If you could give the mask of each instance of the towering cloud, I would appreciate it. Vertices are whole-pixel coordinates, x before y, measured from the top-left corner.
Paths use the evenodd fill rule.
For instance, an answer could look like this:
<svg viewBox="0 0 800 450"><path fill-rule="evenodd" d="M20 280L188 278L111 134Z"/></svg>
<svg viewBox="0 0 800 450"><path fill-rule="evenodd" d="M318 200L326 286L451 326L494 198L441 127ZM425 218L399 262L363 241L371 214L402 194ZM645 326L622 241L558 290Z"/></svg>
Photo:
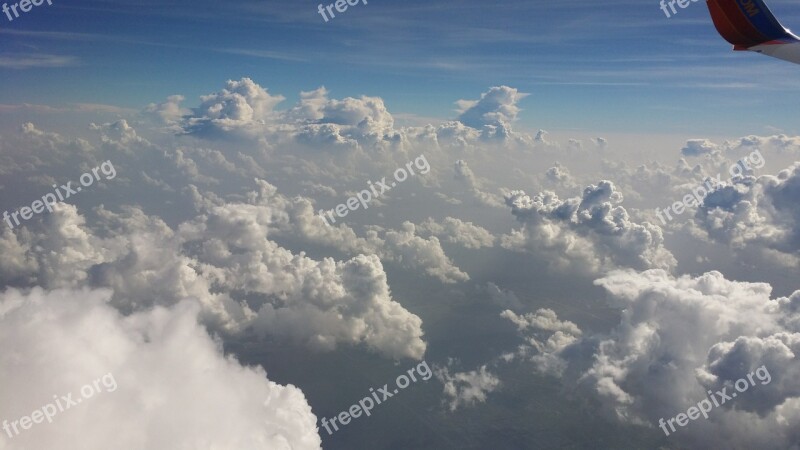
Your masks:
<svg viewBox="0 0 800 450"><path fill-rule="evenodd" d="M502 245L508 249L534 252L545 255L550 259L554 268L572 266L591 272L597 272L617 267L648 268L672 268L676 262L673 256L664 246L662 232L658 226L645 222L641 224L633 222L626 211L620 204L624 198L611 181L602 181L597 185L591 185L584 189L583 196L560 200L554 192L545 191L531 198L522 191L515 191L506 196L506 204L512 208L512 213L523 226L502 237Z"/></svg>
<svg viewBox="0 0 800 450"><path fill-rule="evenodd" d="M607 291L610 305L621 310L621 322L608 334L585 335L571 322L560 321L552 311L541 310L534 314L518 315L508 310L502 314L514 323L527 340L518 353L534 362L538 370L560 376L567 384L580 386L586 394L596 397L607 411L623 422L655 427L660 418L672 417L707 397L707 390L733 389L733 383L764 366L772 380L763 373L749 390L714 410L708 420L694 421L669 437L685 446L718 448L789 448L797 438L796 428L800 422L800 391L796 376L800 368L796 356L800 344L800 290L789 297L770 299L771 288L768 284L731 281L718 272L710 272L697 277L683 276L675 277L662 270L655 269L642 272L630 270L612 272L595 282Z"/></svg>

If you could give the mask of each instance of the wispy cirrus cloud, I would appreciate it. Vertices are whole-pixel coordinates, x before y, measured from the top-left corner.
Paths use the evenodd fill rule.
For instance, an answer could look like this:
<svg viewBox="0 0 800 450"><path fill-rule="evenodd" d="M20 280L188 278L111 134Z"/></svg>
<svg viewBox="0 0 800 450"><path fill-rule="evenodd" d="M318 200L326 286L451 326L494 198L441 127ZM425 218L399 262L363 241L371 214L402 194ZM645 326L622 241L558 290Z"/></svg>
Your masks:
<svg viewBox="0 0 800 450"><path fill-rule="evenodd" d="M0 29L0 34L4 34L14 36L22 36L47 39L68 40L82 40L86 41L91 40L97 40L103 38L103 35L75 32L43 31L7 29Z"/></svg>
<svg viewBox="0 0 800 450"><path fill-rule="evenodd" d="M120 107L112 105L84 103L76 103L63 106L56 106L24 103L20 104L0 104L0 112L30 111L44 113L84 112L112 113L117 114L133 114L137 112L136 109Z"/></svg>
<svg viewBox="0 0 800 450"><path fill-rule="evenodd" d="M17 70L36 68L58 68L78 65L79 59L72 56L45 54L23 55L25 54L6 54L0 56L0 68L19 69Z"/></svg>
<svg viewBox="0 0 800 450"><path fill-rule="evenodd" d="M222 49L217 49L216 51L233 54L261 58L282 60L300 62L305 62L309 59L291 55L284 53L267 50L248 49L238 48L226 48Z"/></svg>

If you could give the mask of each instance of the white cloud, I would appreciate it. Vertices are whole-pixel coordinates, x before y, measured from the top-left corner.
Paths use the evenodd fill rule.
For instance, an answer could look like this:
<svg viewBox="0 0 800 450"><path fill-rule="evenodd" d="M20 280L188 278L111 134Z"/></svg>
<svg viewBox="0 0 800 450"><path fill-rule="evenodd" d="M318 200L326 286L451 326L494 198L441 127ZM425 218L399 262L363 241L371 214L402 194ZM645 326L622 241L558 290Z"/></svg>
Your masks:
<svg viewBox="0 0 800 450"><path fill-rule="evenodd" d="M466 248L477 249L484 247L492 247L496 238L487 230L470 222L465 222L459 219L451 217L446 217L441 224L436 222L433 218L429 218L417 227L420 231L442 237L447 242L460 244Z"/></svg>
<svg viewBox="0 0 800 450"><path fill-rule="evenodd" d="M586 335L571 322L559 320L553 311L541 309L534 314L519 315L505 310L502 315L516 325L525 340L516 354L533 362L536 370L558 376L570 387L577 384L584 393L599 399L603 408L622 422L653 428L656 432L659 419L668 419L705 399L709 390L717 391L727 386L730 394L734 382L764 366L772 381L762 373L745 394L741 394L712 411L708 420L696 420L669 436L680 445L702 448L789 448L796 438L796 430L800 422L800 367L796 355L800 348L800 290L789 297L770 299L771 288L768 284L728 281L717 271L695 277L674 277L663 270L655 269L642 272L630 270L612 272L595 283L608 291L610 306L621 311L621 321L610 333Z"/></svg>
<svg viewBox="0 0 800 450"><path fill-rule="evenodd" d="M509 320L516 325L519 331L523 331L529 329L533 329L554 332L560 331L566 333L576 336L580 336L581 332L577 325L571 322L558 320L556 313L549 309L539 309L535 314L533 313L518 315L509 310L502 311L501 316Z"/></svg>
<svg viewBox="0 0 800 450"><path fill-rule="evenodd" d="M512 322L525 340L525 344L519 346L515 355L533 362L535 369L541 373L555 375L560 377L568 364L562 353L580 339L582 332L577 325L572 322L559 320L556 313L549 309L542 308L533 313L519 315L510 310L503 311L500 316Z"/></svg>
<svg viewBox="0 0 800 450"><path fill-rule="evenodd" d="M617 268L675 270L676 259L714 264L721 256L686 248L686 229L672 227L668 251L660 228L647 222L647 208L670 204L742 153L761 147L790 157L797 150L795 137L748 137L720 144L696 158L679 159L673 168L661 163L633 166L610 159L612 149L587 151L607 145L599 138L567 141L561 146L547 140L544 130L528 141L511 131L522 95L510 88L493 88L475 102L462 102L463 121L399 128L380 97L330 98L325 87L301 94L299 103L284 112L275 109L281 98L245 78L208 97L193 111L183 110L180 95L145 109L158 123L136 117L96 120L85 139L27 124L0 137L0 168L9 209L32 201L9 192L32 192L28 185L65 182L100 159L113 160L120 178L16 229L0 231L0 277L7 286L56 288L112 288L109 305L133 317L183 308L185 298L197 303L194 317L221 339L286 341L326 351L345 346L365 349L390 358L422 358L426 349L421 319L402 306L404 286L391 290L388 281L427 276L446 284L441 291L461 294L471 277L480 281L474 294L507 309L502 314L524 339L521 346L501 359L524 361L538 370L576 383L623 421L651 425L659 413L668 418L700 400L705 389L716 389L734 379L739 366L768 365L775 381L757 388L707 423L695 423L686 439L719 447L720 429L735 439L752 431L742 442L761 448L772 442L794 442L792 427L799 423L795 360L799 319L795 297L770 301L766 285L731 282L715 273L687 281L664 272L613 272L601 279L623 321L608 333L594 334L544 308L529 313L514 292L485 281L492 279L512 284L501 263L534 258L566 273L564 279L536 273L513 286L532 303L555 286L538 284L571 282L576 271L602 275ZM797 261L795 168L775 177L749 178L712 194L693 222L716 241L738 250L761 250L768 257ZM422 152L431 160L431 176L417 178L370 205L370 210L326 227L315 212L357 192ZM441 370L447 403L451 409L482 402L499 384L494 361L472 371ZM477 254L468 274L458 267L458 256ZM508 207L513 215L487 215L487 207ZM472 249L447 255L444 242ZM493 247L496 241L506 249L528 252L524 258ZM178 137L163 133L177 124L186 127ZM538 195L504 190L512 183ZM569 297L583 279L563 291ZM765 275L754 269L752 280Z"/></svg>
<svg viewBox="0 0 800 450"><path fill-rule="evenodd" d="M709 154L718 149L717 145L707 139L691 139L686 142L685 147L681 149L681 153L685 156L699 156Z"/></svg>
<svg viewBox="0 0 800 450"><path fill-rule="evenodd" d="M768 284L729 281L716 271L696 277L683 276L675 278L660 269L645 272L621 271L612 273L596 282L607 290L611 304L622 311L621 322L608 337L597 344L591 361L578 362L578 352L569 353L572 363L591 365L581 379L621 420L648 425L681 412L706 397L706 391L743 377L765 364L774 381L768 385L757 385L722 408L715 410L711 419L692 423L672 437L703 447L788 447L798 425L798 385L795 380L799 369L795 353L800 339L799 292L788 298L770 299L771 288Z"/></svg>
<svg viewBox="0 0 800 450"><path fill-rule="evenodd" d="M499 379L487 369L487 365L483 365L479 369L467 372L462 372L450 373L450 367L434 367L434 375L444 384L444 393L448 399L448 406L451 411L454 411L461 407L472 406L476 404L485 402L488 394L498 389L501 384Z"/></svg>
<svg viewBox="0 0 800 450"><path fill-rule="evenodd" d="M780 172L777 176L765 175L757 178L749 176L726 183L715 189L706 196L694 217L694 223L711 238L741 251L760 251L764 258L778 261L796 267L800 262L800 209L796 201L800 193L800 163Z"/></svg>
<svg viewBox="0 0 800 450"><path fill-rule="evenodd" d="M205 214L183 223L175 231L158 218L149 216L136 208L127 208L120 214L98 209L103 237L93 234L73 205L61 205L44 220L45 231L16 242L6 237L2 242L16 252L15 264L7 266L6 278L37 278L39 283L50 288L92 285L115 289L114 304L124 310L135 310L155 304L172 305L186 298L196 299L202 306L201 316L206 324L223 333L237 335L252 327L261 334L287 338L319 349L330 350L339 344L364 345L373 350L394 358L422 358L426 345L422 339L421 320L392 299L381 262L376 256L358 256L339 263L329 258L317 261L283 248L269 239L270 227L286 219L286 213L277 202L272 205L226 203L220 206L211 206ZM432 259L427 270L446 281L467 276L452 267L448 268L446 256L426 241L407 236L413 242L393 247L409 260Z"/></svg>
<svg viewBox="0 0 800 450"><path fill-rule="evenodd" d="M12 54L6 53L0 57L0 67L4 68L20 70L35 68L57 68L74 66L78 64L80 60L76 57L65 55L41 54L33 54L29 53L19 54Z"/></svg>
<svg viewBox="0 0 800 450"><path fill-rule="evenodd" d="M453 265L443 250L437 237L433 236L427 239L415 235L416 227L411 222L405 222L400 230L396 231L392 230L385 233L385 250L381 252L381 256L390 260L404 263L413 267L419 267L424 269L426 273L439 279L445 283L452 283L469 280L469 276Z"/></svg>
<svg viewBox="0 0 800 450"><path fill-rule="evenodd" d="M468 100L461 100L457 102L460 114L458 120L469 127L480 129L487 125L492 126L503 126L515 121L520 110L517 103L528 95L508 86L498 86L490 88L487 92L482 94L479 100L472 101Z"/></svg>
<svg viewBox="0 0 800 450"><path fill-rule="evenodd" d="M107 304L112 292L108 290L58 290L51 292L35 289L28 294L13 289L0 295L0 341L7 350L0 355L0 373L5 387L0 395L0 417L13 421L53 402L53 395L77 394L81 387L110 373L94 396L55 415L52 423L42 422L10 439L5 431L0 436L0 448L52 448L83 450L118 448L148 448L157 449L196 448L320 449L321 441L316 428L316 419L302 392L294 386L282 386L270 381L262 367L244 367L234 358L224 356L219 345L197 324L198 304L184 301L168 309L158 308L123 317Z"/></svg>
<svg viewBox="0 0 800 450"><path fill-rule="evenodd" d="M554 268L576 267L591 272L608 270L616 267L649 268L655 267L672 268L676 263L674 257L664 246L662 231L658 226L645 222L641 224L633 222L625 209L621 206L622 196L611 181L602 181L597 185L592 185L584 189L583 196L560 200L555 193L546 191L531 197L520 191L515 191L506 196L506 202L512 209L512 214L523 224L522 228L501 237L502 246L512 250L527 251L546 255Z"/></svg>
<svg viewBox="0 0 800 450"><path fill-rule="evenodd" d="M463 183L469 190L469 192L475 201L482 205L499 208L503 206L502 199L498 195L486 192L481 189L481 183L470 168L465 160L457 160L454 165L455 175L455 179Z"/></svg>
<svg viewBox="0 0 800 450"><path fill-rule="evenodd" d="M249 78L243 78L238 81L230 80L226 83L226 87L217 93L201 96L201 103L186 120L185 128L188 132L211 136L221 132L229 132L258 133L266 122L274 117L274 107L286 98L280 95L273 96Z"/></svg>
<svg viewBox="0 0 800 450"><path fill-rule="evenodd" d="M153 117L159 122L166 125L177 125L183 117L188 115L192 112L180 105L186 98L181 95L172 95L167 97L166 101L158 104L154 103L150 103L144 108L143 113L146 116Z"/></svg>

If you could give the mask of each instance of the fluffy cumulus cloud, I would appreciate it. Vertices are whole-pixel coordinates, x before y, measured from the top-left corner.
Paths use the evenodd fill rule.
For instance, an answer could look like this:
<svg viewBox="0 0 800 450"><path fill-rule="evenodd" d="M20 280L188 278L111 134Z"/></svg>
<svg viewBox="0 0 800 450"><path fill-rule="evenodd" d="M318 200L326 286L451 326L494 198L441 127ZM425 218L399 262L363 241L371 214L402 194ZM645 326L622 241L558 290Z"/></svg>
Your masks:
<svg viewBox="0 0 800 450"><path fill-rule="evenodd" d="M478 100L460 100L456 103L460 113L457 120L467 126L480 131L481 140L517 142L523 144L528 144L532 141L529 136L512 132L511 123L515 121L520 110L517 103L528 95L508 86L495 86L484 92Z"/></svg>
<svg viewBox="0 0 800 450"><path fill-rule="evenodd" d="M631 220L628 213L621 205L622 196L611 181L602 181L597 185L591 185L585 189L582 196L561 200L555 193L547 191L531 197L520 191L515 191L506 196L506 202L512 209L512 213L523 226L502 237L501 242L505 248L542 254L549 258L554 268L577 267L592 273L617 267L648 268L672 268L675 264L675 258L664 246L662 231L659 227L648 222L639 224Z"/></svg>
<svg viewBox="0 0 800 450"><path fill-rule="evenodd" d="M298 104L286 113L284 119L287 123L296 125L295 137L299 142L313 145L333 143L342 148L350 147L355 148L362 147L388 150L402 148L407 138L404 134L394 128L394 119L381 98L365 96L358 98L330 99L326 88L322 87L314 91L301 93L301 98Z"/></svg>
<svg viewBox="0 0 800 450"><path fill-rule="evenodd" d="M220 347L196 321L201 307L192 302L182 302L169 308L159 307L124 317L108 304L111 294L110 290L66 289L48 291L34 289L28 293L11 289L0 294L0 342L6 350L0 356L0 373L5 387L0 394L0 417L9 421L9 431L0 433L0 448L53 448L83 450L118 448L191 448L320 449L321 441L316 428L316 418L301 391L293 386L283 386L270 381L262 368L242 366L235 358L223 356ZM23 427L18 422L23 416L32 416L42 422ZM33 411L43 408L49 413L51 424ZM56 402L55 395L78 401L70 406L68 400Z"/></svg>
<svg viewBox="0 0 800 450"><path fill-rule="evenodd" d="M209 215L183 227L186 246L193 248L192 254L198 261L200 274L209 278L215 285L225 286L232 291L244 291L257 298L241 298L244 303L242 315L249 316L255 311L254 324L257 331L294 338L313 346L331 349L339 342L356 343L363 342L369 347L397 358L404 357L420 358L425 351L420 319L392 300L382 264L376 256L360 255L342 263L328 258L318 262L280 247L266 238L271 211L250 205L227 205L213 209Z"/></svg>
<svg viewBox="0 0 800 450"><path fill-rule="evenodd" d="M573 323L568 321L559 321L554 311L547 309L540 309L535 313L531 313L518 315L509 310L504 311L501 316L508 319L517 326L520 331L532 329L555 332L563 332L575 336L580 336L581 332L579 328Z"/></svg>
<svg viewBox="0 0 800 450"><path fill-rule="evenodd" d="M501 126L509 123L515 121L520 110L517 105L519 101L529 95L507 86L490 87L489 91L482 94L479 100L472 101L468 100L461 100L457 102L460 112L458 120L468 126L479 129L487 125L492 126Z"/></svg>
<svg viewBox="0 0 800 450"><path fill-rule="evenodd" d="M4 176L3 184L24 179L37 179L40 186L48 186L56 181L56 174L51 172L55 168L63 169L63 165L74 160L83 161L91 157L95 148L90 142L82 138L69 138L58 133L41 130L34 123L26 122L19 126L15 133L10 133L3 136L2 147L0 154L0 175ZM43 169L48 169L48 173L43 175Z"/></svg>
<svg viewBox="0 0 800 450"><path fill-rule="evenodd" d="M374 96L333 97L324 86L301 94L297 103L279 110L283 97L245 77L193 102L177 94L130 117L100 117L78 136L27 123L0 135L1 192L46 192L109 159L119 174L17 227L0 229L0 284L17 288L0 295L0 339L9 350L0 356L0 375L10 388L0 393L0 413L13 419L104 374L113 372L120 387L21 436L0 441L0 448L70 448L146 447L151 448L319 448L313 416L299 389L272 384L262 369L244 367L220 351L221 342L272 343L329 351L348 346L392 359L421 359L427 350L421 319L403 306L405 287L390 286L389 281L414 279L456 294L468 291L495 306L478 308L503 321L522 341L516 351L469 368L432 365L444 388L445 406L452 411L483 402L500 387L497 364L523 361L542 374L554 374L594 399L622 423L649 426L657 436L657 419L671 417L760 367L770 370L771 382L757 385L674 435L679 446L785 448L797 441L800 417L797 353L800 349L800 293L772 299L769 285L731 281L715 271L694 277L673 274L688 260L685 241L708 238L736 250L754 250L798 267L800 165L766 177L750 169L701 196L694 212L669 225L670 250L650 211L678 200L709 177L726 178L731 163L760 150L765 158L797 158L798 138L750 136L720 143L701 139L688 141L674 167L664 162L627 166L603 138L551 142L542 130L534 138L511 130L525 94L506 86L490 88L476 100L460 102L455 120L401 127L382 99ZM548 308L525 308L555 286L532 286L552 281L498 272L506 261L543 262L564 277L599 280L581 292L607 293L618 324L599 333L581 320L567 321ZM414 176L357 212L328 225L317 215L421 154L430 162L430 175ZM13 211L38 196L1 195L0 207ZM196 407L198 400L210 404L223 416ZM540 156L535 174L528 169L532 154ZM120 431L103 421L132 424ZM506 190L508 185L539 194Z"/></svg>
<svg viewBox="0 0 800 450"><path fill-rule="evenodd" d="M286 212L277 205L266 206L255 203L232 203L212 207L206 213L172 228L156 217L148 216L137 208L127 208L121 213L98 209L103 236L93 233L73 205L60 206L43 222L46 232L18 237L6 233L1 243L16 253L6 278L32 278L48 288L88 285L114 288L113 303L123 310L133 310L155 304L172 305L186 298L194 298L202 305L201 316L206 324L224 333L239 334L251 329L261 334L287 338L320 349L334 349L338 343L360 344L391 357L421 358L425 350L420 319L392 300L381 261L375 256L359 255L347 261L315 260L281 247L269 239L270 227L286 219ZM421 248L415 252L407 251L409 259L445 257ZM455 270L440 276L467 276Z"/></svg>
<svg viewBox="0 0 800 450"><path fill-rule="evenodd" d="M30 251L30 244L6 227L0 228L0 252L3 256L0 260L0 273L6 283L12 283L25 284L33 281L33 277L39 267L38 263Z"/></svg>
<svg viewBox="0 0 800 450"><path fill-rule="evenodd" d="M733 341L727 341L716 344L710 348L706 364L698 370L698 380L705 388L716 391L726 387L730 390L744 391L744 384L738 380L745 378L751 384L747 395L742 395L736 403L736 408L766 417L786 403L790 409L800 395L800 362L796 356L800 350L800 333L790 333L784 332L765 337L749 336L742 336ZM754 377L744 377L741 371L742 367L754 372ZM787 303L798 301L784 298L782 302Z"/></svg>
<svg viewBox="0 0 800 450"><path fill-rule="evenodd" d="M559 320L556 314L553 310L542 308L533 313L518 314L510 310L503 311L500 316L513 323L524 340L524 344L519 346L517 352L510 356L530 360L538 372L560 376L567 367L567 362L562 353L575 344L583 334L577 325L572 322Z"/></svg>
<svg viewBox="0 0 800 450"><path fill-rule="evenodd" d="M492 87L474 101L458 100L459 114L456 120L434 125L395 128L395 121L381 97L362 96L338 99L330 97L330 92L324 87L302 92L297 103L286 110L277 110L276 106L284 100L284 96L270 94L267 89L249 78L237 80L229 80L221 91L201 96L199 105L190 110L180 106L184 99L181 95L169 96L165 102L148 105L142 113L173 130L203 138L227 138L256 140L266 145L294 143L310 149L330 151L389 151L404 152L414 145L445 149L476 150L487 145L512 146L523 147L535 144L530 136L512 130L511 125L516 119L520 109L517 105L527 95L507 86Z"/></svg>
<svg viewBox="0 0 800 450"><path fill-rule="evenodd" d="M237 81L229 80L221 91L201 97L201 104L183 117L182 126L184 132L205 137L268 138L273 141L287 142L292 141L312 147L329 147L347 150L361 147L385 149L395 148L404 143L404 135L394 129L394 120L380 97L363 96L359 98L330 99L328 91L323 87L307 92L301 92L299 103L285 111L276 111L275 107L286 98L281 95L273 95L248 77ZM181 99L171 96L165 104L147 106L145 113L157 116L165 120L174 119L177 114L182 111L178 104Z"/></svg>
<svg viewBox="0 0 800 450"><path fill-rule="evenodd" d="M683 154L687 156L697 156L720 153L737 155L745 152L749 152L757 149L778 155L782 154L791 155L796 157L800 152L800 136L787 136L779 133L779 135L763 136L752 135L741 137L737 139L727 140L718 145L707 139L694 139L687 141L686 146L682 150Z"/></svg>
<svg viewBox="0 0 800 450"><path fill-rule="evenodd" d="M482 190L482 181L478 179L466 161L461 159L456 161L454 165L455 179L464 185L468 190L468 192L474 201L482 205L499 208L503 206L502 198L498 195Z"/></svg>
<svg viewBox="0 0 800 450"><path fill-rule="evenodd" d="M469 280L469 275L454 266L443 250L437 237L433 236L427 239L416 235L416 228L413 223L405 222L401 230L385 232L384 250L380 253L387 259L416 267L424 268L426 273L439 279L445 283L452 283Z"/></svg>
<svg viewBox="0 0 800 450"><path fill-rule="evenodd" d="M687 141L686 145L681 149L681 153L686 156L698 156L702 155L709 154L718 149L718 146L712 142L706 139L692 139Z"/></svg>
<svg viewBox="0 0 800 450"><path fill-rule="evenodd" d="M175 125L185 116L189 115L191 111L181 106L181 104L186 98L181 95L170 95L163 103L151 103L144 108L143 115L150 117L162 124L169 125Z"/></svg>
<svg viewBox="0 0 800 450"><path fill-rule="evenodd" d="M671 165L663 160L630 165L622 158L609 158L609 152L585 152L573 155L568 152L562 152L553 156L559 158L555 168L547 172L542 186L561 194L575 184L584 185L595 182L596 176L577 169L583 165L590 164L601 170L605 179L612 180L619 191L624 193L627 211L639 210L634 215L671 228L690 219L697 205L695 201L683 200L697 190L700 200L706 195L701 189L707 182L713 185L746 175L758 175L781 169L794 162L799 149L791 144L792 138L750 136L718 144L706 139L690 139L682 149L682 154ZM673 205L677 202L687 202L690 213L671 214L672 220L662 213L661 220L655 212L655 208L662 210ZM587 160L584 164L576 159Z"/></svg>
<svg viewBox="0 0 800 450"><path fill-rule="evenodd" d="M593 365L586 375L586 381L595 384L598 392L621 416L654 420L656 415L670 417L705 397L706 390L740 379L764 364L777 383L767 385L757 385L728 404L709 421L686 429L687 433L702 441L721 440L731 446L733 442L747 442L749 447L764 447L774 437L770 434L778 430L782 439L796 439L797 417L797 384L787 378L797 373L798 363L794 352L798 336L798 292L788 298L771 299L769 284L728 281L719 272L711 272L695 278L685 276L674 278L662 271L655 270L642 273L616 272L596 282L607 290L614 304L624 307L621 323L611 339L601 342ZM724 431L709 436L702 432L707 426L720 428ZM753 423L745 433L736 425L746 421Z"/></svg>
<svg viewBox="0 0 800 450"><path fill-rule="evenodd" d="M728 393L733 391L735 382L750 375L754 380L749 389L714 409L709 418L692 421L670 437L688 445L710 448L788 448L797 438L796 430L800 422L800 389L796 379L800 365L796 357L800 338L800 291L789 297L770 298L771 288L768 284L729 281L716 271L696 277L685 276L675 277L663 270L654 269L642 272L629 270L613 272L595 282L607 291L610 304L621 311L621 322L607 335L583 336L573 324L560 321L551 311L541 310L533 315L520 316L507 311L503 314L521 330L548 331L555 342L530 341L523 349L526 353L535 355L538 370L555 374L567 374L567 383L575 383L600 400L605 408L623 422L655 427L661 418L671 418L706 398L708 390L718 391L727 386Z"/></svg>
<svg viewBox="0 0 800 450"><path fill-rule="evenodd" d="M706 196L694 217L695 223L713 239L739 249L755 250L763 252L769 257L797 267L800 255L800 209L796 200L800 194L800 165L797 164L780 172L776 176L766 175L759 177L747 176L720 185Z"/></svg>
<svg viewBox="0 0 800 450"><path fill-rule="evenodd" d="M302 92L297 104L281 112L274 108L286 98L281 95L274 95L250 78L229 80L224 88L217 92L202 96L200 105L189 110L182 107L183 97L179 95L170 96L164 103L148 105L142 113L174 129L179 125L181 132L207 138L244 138L261 140L265 138L273 142L294 142L316 149L350 151L362 149L404 151L414 144L451 149L475 149L493 143L504 146L525 146L534 144L534 140L526 134L512 131L511 125L516 119L520 109L517 105L527 95L507 86L492 87L474 101L458 100L459 114L458 119L433 126L395 128L394 118L380 97L361 96L332 99L328 90L324 87Z"/></svg>
<svg viewBox="0 0 800 450"><path fill-rule="evenodd" d="M597 137L592 139L593 144L594 143L598 150L606 150L608 147L608 140L602 137Z"/></svg>
<svg viewBox="0 0 800 450"><path fill-rule="evenodd" d="M273 96L249 78L243 78L237 81L230 80L226 83L226 87L219 92L201 97L201 104L193 110L192 114L186 117L185 127L188 132L209 135L216 132L226 132L253 131L258 129L274 116L274 107L285 99L282 95Z"/></svg>
<svg viewBox="0 0 800 450"><path fill-rule="evenodd" d="M555 187L570 190L575 190L579 187L575 180L570 173L568 168L558 162L556 162L554 166L549 168L545 173L545 180Z"/></svg>
<svg viewBox="0 0 800 450"><path fill-rule="evenodd" d="M396 263L401 266L438 279L444 283L452 283L469 280L469 276L458 268L446 254L437 236L422 237L413 223L409 222L402 223L400 229L388 229L378 226L370 226L364 235L360 236L350 227L341 223L335 226L324 225L322 220L314 211L313 205L310 199L302 197L289 198L279 193L275 187L263 180L257 180L260 189L251 193L249 202L274 211L267 227L274 236L285 237L320 245L333 247L342 252L353 255L370 254L379 256L383 261Z"/></svg>
<svg viewBox="0 0 800 450"><path fill-rule="evenodd" d="M492 247L496 238L487 230L470 222L465 222L459 219L451 217L446 217L442 223L438 223L431 218L429 218L418 227L423 231L443 238L448 242L462 245L467 248L478 249L484 247Z"/></svg>
<svg viewBox="0 0 800 450"><path fill-rule="evenodd" d="M444 384L444 394L446 398L446 403L451 412L460 408L485 402L488 394L496 390L502 385L498 377L490 372L485 364L476 370L465 372L456 372L451 374L451 367L455 362L450 360L448 366L438 367L434 367L434 373L438 380Z"/></svg>

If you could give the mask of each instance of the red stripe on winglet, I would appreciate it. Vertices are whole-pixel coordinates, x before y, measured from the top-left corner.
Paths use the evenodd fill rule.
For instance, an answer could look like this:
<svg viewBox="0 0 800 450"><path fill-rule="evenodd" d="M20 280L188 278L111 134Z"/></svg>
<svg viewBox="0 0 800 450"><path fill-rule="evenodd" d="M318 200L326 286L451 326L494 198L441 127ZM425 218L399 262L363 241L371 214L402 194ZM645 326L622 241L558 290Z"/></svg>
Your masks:
<svg viewBox="0 0 800 450"><path fill-rule="evenodd" d="M708 0L707 3L714 25L721 36L727 41L737 47L741 47L748 48L766 41L770 38L762 34L750 23L736 4L734 0Z"/></svg>

